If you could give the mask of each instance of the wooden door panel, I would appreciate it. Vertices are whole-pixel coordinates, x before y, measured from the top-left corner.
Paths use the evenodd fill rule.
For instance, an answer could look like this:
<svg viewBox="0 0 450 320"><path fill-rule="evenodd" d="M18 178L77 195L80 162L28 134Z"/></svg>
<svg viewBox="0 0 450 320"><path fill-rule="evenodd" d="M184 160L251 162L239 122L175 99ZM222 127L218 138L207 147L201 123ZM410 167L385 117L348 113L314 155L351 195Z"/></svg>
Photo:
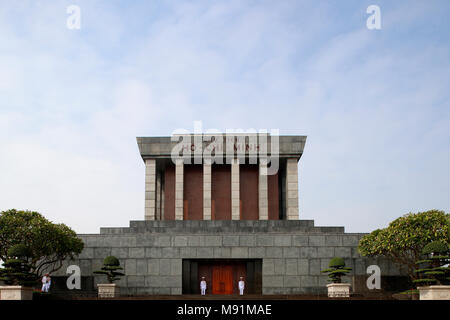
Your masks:
<svg viewBox="0 0 450 320"><path fill-rule="evenodd" d="M233 274L231 265L213 265L212 280L212 294L233 294Z"/></svg>

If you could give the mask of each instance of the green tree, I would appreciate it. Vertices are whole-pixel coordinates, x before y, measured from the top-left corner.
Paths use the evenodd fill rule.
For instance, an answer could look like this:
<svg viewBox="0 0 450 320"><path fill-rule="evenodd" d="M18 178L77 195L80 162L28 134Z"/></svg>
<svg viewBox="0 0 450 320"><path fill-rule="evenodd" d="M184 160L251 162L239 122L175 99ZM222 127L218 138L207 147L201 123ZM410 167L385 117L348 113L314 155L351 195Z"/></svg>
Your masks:
<svg viewBox="0 0 450 320"><path fill-rule="evenodd" d="M415 283L419 285L421 284L424 285L432 284L443 285L450 283L450 266L445 266L450 263L449 246L439 241L433 241L425 246L422 251L422 253L426 259L417 261L416 263L420 268L415 271L419 275L419 279L414 280Z"/></svg>
<svg viewBox="0 0 450 320"><path fill-rule="evenodd" d="M387 228L382 229L378 229L360 239L358 249L362 256L382 256L387 258L395 263L410 276L413 280L417 278L415 271L416 267L416 261L418 261L424 247L429 243L433 241L440 241L448 245L450 242L450 215L438 210L431 210L426 212L410 213L405 215L391 222Z"/></svg>
<svg viewBox="0 0 450 320"><path fill-rule="evenodd" d="M32 286L37 283L38 278L35 274L31 272L32 267L29 262L31 254L30 250L26 246L22 244L18 244L11 247L8 251L8 257L4 263L4 267L0 271L0 280L4 280L6 284L11 285Z"/></svg>
<svg viewBox="0 0 450 320"><path fill-rule="evenodd" d="M327 273L329 278L329 281L333 283L341 283L341 278L349 273L349 272L353 269L349 267L345 267L345 261L343 258L339 257L335 257L330 260L329 264L329 268L321 271L323 273Z"/></svg>
<svg viewBox="0 0 450 320"><path fill-rule="evenodd" d="M123 276L125 274L117 270L123 270L118 259L113 256L109 256L104 259L103 267L100 269L102 270L94 271L95 274L101 274L106 275L109 283L113 283L114 281L121 280L119 276Z"/></svg>
<svg viewBox="0 0 450 320"><path fill-rule="evenodd" d="M8 258L8 250L13 246L19 244L25 245L30 251L30 259L31 271L39 277L46 273L51 273L61 268L65 259L72 259L81 252L84 246L83 242L79 239L74 231L64 224L55 224L49 221L37 212L29 211L21 211L14 209L0 212L0 259L5 262Z"/></svg>

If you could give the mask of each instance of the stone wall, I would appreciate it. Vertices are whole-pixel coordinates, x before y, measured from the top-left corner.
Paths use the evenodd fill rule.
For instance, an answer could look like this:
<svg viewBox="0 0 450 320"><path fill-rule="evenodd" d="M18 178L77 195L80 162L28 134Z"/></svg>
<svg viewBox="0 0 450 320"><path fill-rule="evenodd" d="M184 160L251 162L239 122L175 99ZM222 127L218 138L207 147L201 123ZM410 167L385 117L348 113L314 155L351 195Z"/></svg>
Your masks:
<svg viewBox="0 0 450 320"><path fill-rule="evenodd" d="M91 276L93 271L100 269L103 260L106 256L113 255L120 259L126 275L119 282L122 294L129 295L160 294L182 294L182 259L215 258L246 258L263 259L263 276L262 280L263 294L313 294L326 292L327 276L321 275L320 270L325 269L331 257L338 256L345 258L347 265L353 268L351 275L346 280L352 283L354 278L365 275L367 266L371 264L379 264L383 276L393 276L401 274L394 265L383 259L372 259L362 258L357 251L358 240L365 234L345 233L343 227L316 227L311 220L275 220L261 221L131 221L128 228L101 228L100 234L92 234L78 235L85 242L85 248L76 261L67 261L67 265L78 264L81 268L82 276ZM105 277L95 276L94 283L105 282ZM65 268L61 268L59 275L64 276Z"/></svg>

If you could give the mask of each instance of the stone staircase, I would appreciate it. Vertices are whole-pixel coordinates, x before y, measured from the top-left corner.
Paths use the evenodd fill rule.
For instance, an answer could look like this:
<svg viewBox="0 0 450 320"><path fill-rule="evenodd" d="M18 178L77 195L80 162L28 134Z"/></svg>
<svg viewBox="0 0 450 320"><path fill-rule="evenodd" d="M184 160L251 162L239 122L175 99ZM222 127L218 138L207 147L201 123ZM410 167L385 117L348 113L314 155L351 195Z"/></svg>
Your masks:
<svg viewBox="0 0 450 320"><path fill-rule="evenodd" d="M224 233L234 233L238 234L243 233L275 233L279 232L308 233L325 233L342 234L345 232L344 227L322 227L314 226L314 220L248 220L246 221L240 220L164 220L162 221L130 221L130 227L105 227L100 229L100 234L124 234L147 233L188 233L192 234L199 233L205 234Z"/></svg>

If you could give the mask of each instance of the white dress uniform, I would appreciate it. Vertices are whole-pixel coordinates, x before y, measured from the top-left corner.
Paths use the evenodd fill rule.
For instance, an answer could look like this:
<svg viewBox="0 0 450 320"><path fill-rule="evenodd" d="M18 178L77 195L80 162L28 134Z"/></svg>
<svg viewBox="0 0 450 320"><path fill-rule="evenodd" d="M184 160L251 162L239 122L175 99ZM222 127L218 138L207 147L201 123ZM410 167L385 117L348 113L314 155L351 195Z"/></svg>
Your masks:
<svg viewBox="0 0 450 320"><path fill-rule="evenodd" d="M41 291L44 292L48 292L49 286L49 278L48 280L47 276L43 276L42 279L42 287Z"/></svg>
<svg viewBox="0 0 450 320"><path fill-rule="evenodd" d="M201 295L205 295L207 286L207 284L205 280L202 280L200 283Z"/></svg>
<svg viewBox="0 0 450 320"><path fill-rule="evenodd" d="M242 280L241 279L238 283L239 291L240 291L240 295L243 295L244 293L245 286L245 282Z"/></svg>

